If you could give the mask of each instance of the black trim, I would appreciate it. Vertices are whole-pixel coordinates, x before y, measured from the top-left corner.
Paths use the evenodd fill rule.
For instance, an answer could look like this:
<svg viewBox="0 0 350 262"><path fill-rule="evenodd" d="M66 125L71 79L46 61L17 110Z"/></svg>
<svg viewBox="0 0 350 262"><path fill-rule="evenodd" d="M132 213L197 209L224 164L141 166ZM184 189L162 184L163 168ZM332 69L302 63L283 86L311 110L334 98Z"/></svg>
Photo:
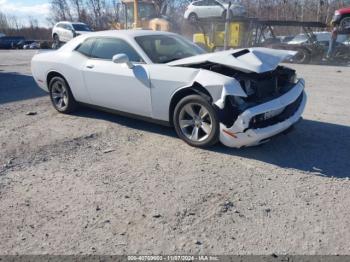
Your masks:
<svg viewBox="0 0 350 262"><path fill-rule="evenodd" d="M125 117L131 118L143 121L153 123L164 126L169 127L171 127L171 125L169 121L160 120L149 117L142 116L134 114L121 111L113 109L103 107L90 104L86 103L82 103L80 102L78 103L84 106L102 111L113 114L118 115Z"/></svg>
<svg viewBox="0 0 350 262"><path fill-rule="evenodd" d="M302 103L304 96L304 92L297 98L298 99L286 107L282 113L272 118L265 120L265 114L261 114L256 116L252 118L250 122L249 129L255 129L264 128L275 125L288 119L292 117L299 109Z"/></svg>

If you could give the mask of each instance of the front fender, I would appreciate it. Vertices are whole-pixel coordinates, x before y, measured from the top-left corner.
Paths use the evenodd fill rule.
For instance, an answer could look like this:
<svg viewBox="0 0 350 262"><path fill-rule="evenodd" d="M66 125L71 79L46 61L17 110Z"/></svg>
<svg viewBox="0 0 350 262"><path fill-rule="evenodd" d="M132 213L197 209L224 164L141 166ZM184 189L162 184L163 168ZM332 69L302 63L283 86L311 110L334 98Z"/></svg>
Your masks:
<svg viewBox="0 0 350 262"><path fill-rule="evenodd" d="M213 99L214 104L217 105L222 110L225 106L225 101L227 96L247 97L246 93L243 90L239 82L233 78L213 72L208 70L200 69L194 80L194 82L198 83L206 89L210 94Z"/></svg>

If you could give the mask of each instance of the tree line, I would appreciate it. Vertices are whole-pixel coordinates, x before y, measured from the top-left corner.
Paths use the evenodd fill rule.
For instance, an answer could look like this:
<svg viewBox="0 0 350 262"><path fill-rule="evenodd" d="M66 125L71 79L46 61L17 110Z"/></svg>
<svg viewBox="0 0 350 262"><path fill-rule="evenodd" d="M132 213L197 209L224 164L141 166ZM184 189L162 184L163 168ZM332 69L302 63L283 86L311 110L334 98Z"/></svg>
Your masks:
<svg viewBox="0 0 350 262"><path fill-rule="evenodd" d="M48 28L40 27L36 18L30 17L25 25L20 23L20 20L15 16L10 16L0 12L0 32L10 35L14 34L28 36L33 39L50 39L50 29L57 21L78 21L86 23L95 30L101 30L110 29L112 24L120 21L120 6L121 4L119 0L50 0L51 5L49 17L47 19ZM241 2L246 8L249 17L253 17L262 19L281 20L317 21L329 23L336 9L349 5L350 7L350 1L338 0L243 0ZM168 4L168 15L175 28L182 28L185 22L183 19L184 12L191 0L154 0L159 10L164 4Z"/></svg>

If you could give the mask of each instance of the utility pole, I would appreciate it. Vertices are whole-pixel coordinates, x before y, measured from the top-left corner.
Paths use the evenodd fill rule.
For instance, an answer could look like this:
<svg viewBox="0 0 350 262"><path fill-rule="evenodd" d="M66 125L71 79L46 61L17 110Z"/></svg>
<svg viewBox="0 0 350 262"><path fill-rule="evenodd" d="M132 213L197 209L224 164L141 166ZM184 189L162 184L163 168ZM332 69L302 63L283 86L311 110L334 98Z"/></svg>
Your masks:
<svg viewBox="0 0 350 262"><path fill-rule="evenodd" d="M227 8L226 13L225 30L224 46L224 50L227 50L228 49L229 33L230 13L231 15L231 4L232 6L231 0L228 5L228 10Z"/></svg>
<svg viewBox="0 0 350 262"><path fill-rule="evenodd" d="M138 0L134 0L134 27L135 29L139 27L139 21L138 14L139 16L138 7Z"/></svg>

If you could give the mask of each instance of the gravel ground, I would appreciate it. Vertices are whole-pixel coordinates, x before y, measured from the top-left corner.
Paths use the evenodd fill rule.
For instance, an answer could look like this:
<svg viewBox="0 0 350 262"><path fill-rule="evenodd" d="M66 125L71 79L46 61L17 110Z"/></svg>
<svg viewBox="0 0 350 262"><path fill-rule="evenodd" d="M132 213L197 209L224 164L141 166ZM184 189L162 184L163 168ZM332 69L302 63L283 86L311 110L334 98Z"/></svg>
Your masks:
<svg viewBox="0 0 350 262"><path fill-rule="evenodd" d="M277 138L264 146L238 150L219 145L209 150L191 148L177 138L172 129L85 108L73 115L58 114L50 104L48 96L38 89L30 75L29 62L33 51L0 51L0 254L242 254L350 254L350 109L350 67L294 66L306 80L309 102L304 117L294 132Z"/></svg>

